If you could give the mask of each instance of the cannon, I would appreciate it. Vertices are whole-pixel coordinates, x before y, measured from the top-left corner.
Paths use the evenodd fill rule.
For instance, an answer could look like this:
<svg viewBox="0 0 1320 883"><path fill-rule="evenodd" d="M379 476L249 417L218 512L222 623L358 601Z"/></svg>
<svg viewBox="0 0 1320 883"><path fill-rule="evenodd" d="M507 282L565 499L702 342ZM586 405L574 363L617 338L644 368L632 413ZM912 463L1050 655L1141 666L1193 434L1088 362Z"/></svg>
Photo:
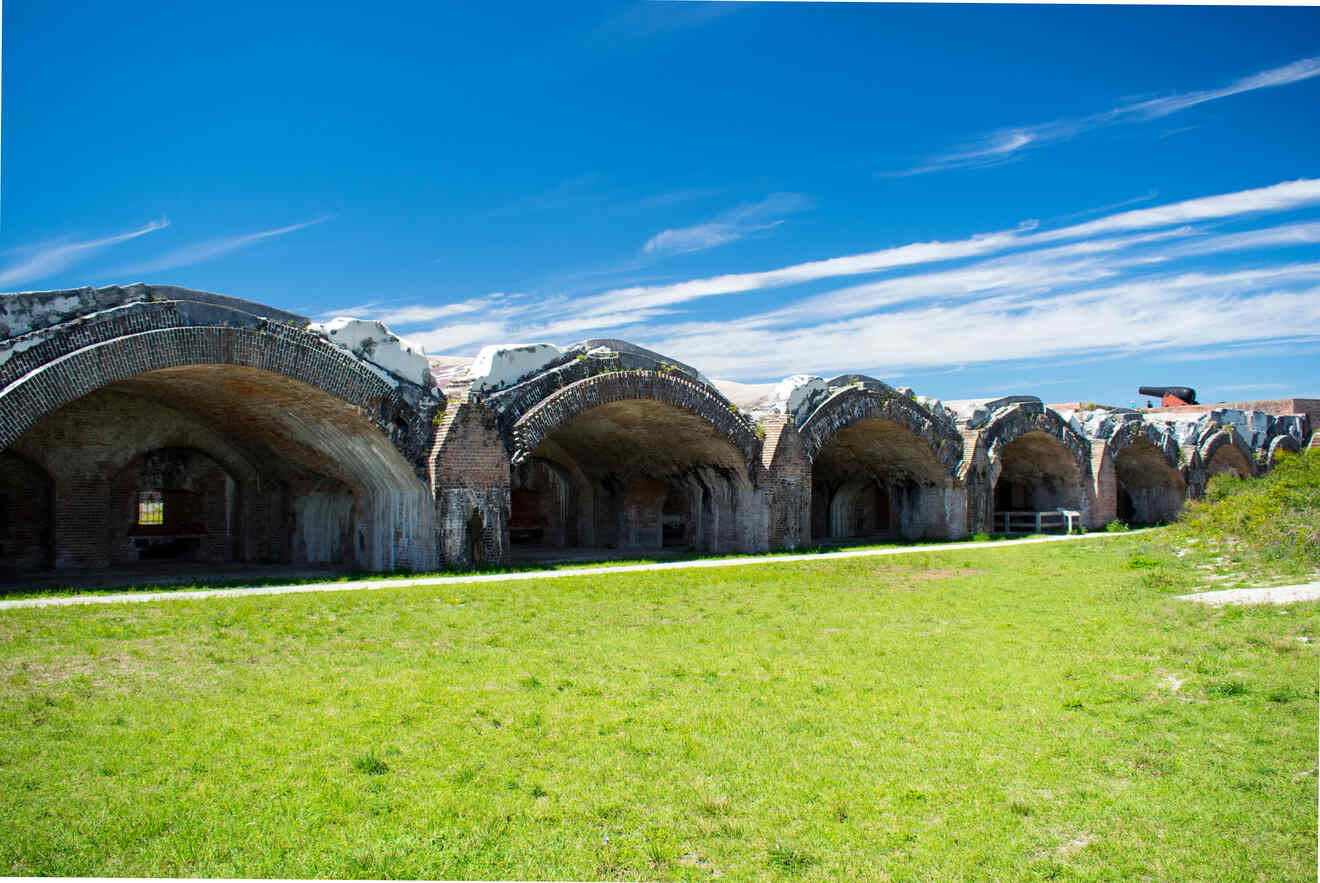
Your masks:
<svg viewBox="0 0 1320 883"><path fill-rule="evenodd" d="M1190 405L1199 404L1196 400L1196 392L1193 388L1173 386L1164 387L1158 386L1140 386L1139 394L1147 396L1155 396L1161 398L1163 406Z"/></svg>

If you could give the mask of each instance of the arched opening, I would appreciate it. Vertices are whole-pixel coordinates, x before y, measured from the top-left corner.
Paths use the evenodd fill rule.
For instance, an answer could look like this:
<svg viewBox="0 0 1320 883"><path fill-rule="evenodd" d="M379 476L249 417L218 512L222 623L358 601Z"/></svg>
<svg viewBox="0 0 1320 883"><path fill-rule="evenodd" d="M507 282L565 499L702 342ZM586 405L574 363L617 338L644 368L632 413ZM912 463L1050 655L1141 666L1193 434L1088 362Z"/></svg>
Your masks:
<svg viewBox="0 0 1320 883"><path fill-rule="evenodd" d="M812 536L819 541L856 541L900 538L941 538L962 535L967 499L947 466L938 459L930 443L904 424L888 419L870 418L857 421L839 431L818 453L812 465Z"/></svg>
<svg viewBox="0 0 1320 883"><path fill-rule="evenodd" d="M1253 474L1251 463L1238 447L1230 443L1218 445L1206 463L1205 472L1207 478L1226 472L1234 474L1240 478L1251 478Z"/></svg>
<svg viewBox="0 0 1320 883"><path fill-rule="evenodd" d="M1167 523L1177 517L1187 496L1186 482L1182 474L1169 460L1164 452L1144 438L1137 438L1122 448L1114 458L1114 464L1118 487L1117 518L1123 522L1133 524L1152 524Z"/></svg>
<svg viewBox="0 0 1320 883"><path fill-rule="evenodd" d="M480 566L486 556L484 530L484 521L479 510L474 508L467 520L464 528L466 545L469 550L471 563L475 567Z"/></svg>
<svg viewBox="0 0 1320 883"><path fill-rule="evenodd" d="M170 447L148 451L133 458L111 481L111 563L157 560L229 562L235 560L235 529L239 506L238 485L233 475L213 457L196 448Z"/></svg>
<svg viewBox="0 0 1320 883"><path fill-rule="evenodd" d="M656 399L629 398L606 402L584 410L553 426L524 460L513 467L510 527L514 541L510 553L521 560L584 559L637 554L654 555L696 551L742 550L750 545L758 527L740 514L755 511L750 504L753 491L742 452L698 412Z"/></svg>
<svg viewBox="0 0 1320 883"><path fill-rule="evenodd" d="M140 574L99 573L107 567L169 566L159 578L192 578L199 569L214 578L225 566L383 570L434 567L433 502L418 474L362 409L307 383L261 369L225 364L199 364L153 370L104 386L38 418L10 449L41 465L54 477L56 489L52 556L57 570L83 572L72 576L109 582L138 579Z"/></svg>
<svg viewBox="0 0 1320 883"><path fill-rule="evenodd" d="M54 483L48 472L37 463L10 450L0 451L0 576L6 579L19 579L26 573L50 569L54 564L52 540L54 503Z"/></svg>
<svg viewBox="0 0 1320 883"><path fill-rule="evenodd" d="M1072 454L1059 438L1045 431L1031 431L1018 436L1002 448L997 457L998 474L994 482L991 498L993 503L991 523L993 530L1004 533L1034 532L1066 525L1066 520L1056 514L1063 510L1082 511L1085 504L1082 476Z"/></svg>

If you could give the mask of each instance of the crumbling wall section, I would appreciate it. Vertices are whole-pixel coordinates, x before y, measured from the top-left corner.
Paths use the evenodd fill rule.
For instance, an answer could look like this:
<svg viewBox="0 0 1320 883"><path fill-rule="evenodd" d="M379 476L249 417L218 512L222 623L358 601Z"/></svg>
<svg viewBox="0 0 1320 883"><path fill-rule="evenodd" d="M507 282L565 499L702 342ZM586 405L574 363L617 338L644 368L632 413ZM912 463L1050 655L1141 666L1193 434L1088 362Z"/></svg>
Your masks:
<svg viewBox="0 0 1320 883"><path fill-rule="evenodd" d="M464 397L452 399L439 424L429 462L430 479L435 501L435 519L439 560L451 567L469 567L507 562L509 554L508 524L511 512L511 484L510 461L491 411Z"/></svg>
<svg viewBox="0 0 1320 883"><path fill-rule="evenodd" d="M760 483L767 512L767 543L770 549L794 549L807 545L811 538L811 465L791 413L769 415L762 425L765 433L761 455L763 470Z"/></svg>

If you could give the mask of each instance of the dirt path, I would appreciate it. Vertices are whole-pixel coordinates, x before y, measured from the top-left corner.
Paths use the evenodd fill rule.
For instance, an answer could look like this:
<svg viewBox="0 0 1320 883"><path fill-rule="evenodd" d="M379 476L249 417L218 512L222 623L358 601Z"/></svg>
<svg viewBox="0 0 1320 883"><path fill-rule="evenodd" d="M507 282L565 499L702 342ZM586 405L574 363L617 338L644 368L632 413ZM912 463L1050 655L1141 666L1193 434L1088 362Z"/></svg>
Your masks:
<svg viewBox="0 0 1320 883"><path fill-rule="evenodd" d="M1271 604L1285 604L1306 601L1320 600L1320 581L1297 585L1212 591L1178 596L1181 599L1219 606L1227 604L1246 605Z"/></svg>
<svg viewBox="0 0 1320 883"><path fill-rule="evenodd" d="M983 542L944 543L823 553L755 556L656 563L489 574L370 579L354 581L155 592L141 592L4 600L0 600L0 610L16 608L125 603L319 592L359 591L398 587L537 580L601 574L727 567L889 556L974 549L1001 548L1033 544L1093 540L1134 535L1137 531L1117 533L1098 533Z"/></svg>

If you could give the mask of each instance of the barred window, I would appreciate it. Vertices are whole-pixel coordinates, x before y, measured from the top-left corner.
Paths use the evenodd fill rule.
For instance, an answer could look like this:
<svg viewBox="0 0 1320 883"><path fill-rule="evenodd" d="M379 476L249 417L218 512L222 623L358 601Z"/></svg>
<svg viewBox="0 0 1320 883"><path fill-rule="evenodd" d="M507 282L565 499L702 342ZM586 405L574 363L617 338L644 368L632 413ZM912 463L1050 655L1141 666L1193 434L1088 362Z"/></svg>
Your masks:
<svg viewBox="0 0 1320 883"><path fill-rule="evenodd" d="M137 523L139 525L163 525L165 521L164 504L163 494L159 491L143 491L139 493Z"/></svg>

